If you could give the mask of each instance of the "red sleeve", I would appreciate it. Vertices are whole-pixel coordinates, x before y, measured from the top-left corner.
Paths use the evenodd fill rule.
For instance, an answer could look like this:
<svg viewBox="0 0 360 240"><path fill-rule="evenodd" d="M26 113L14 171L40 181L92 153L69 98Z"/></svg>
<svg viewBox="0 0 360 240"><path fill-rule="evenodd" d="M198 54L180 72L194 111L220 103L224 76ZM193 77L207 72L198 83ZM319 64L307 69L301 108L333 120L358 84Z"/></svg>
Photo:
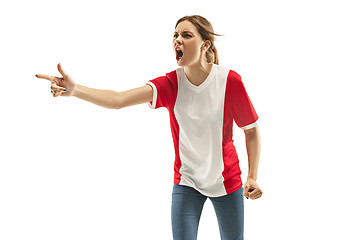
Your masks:
<svg viewBox="0 0 360 240"><path fill-rule="evenodd" d="M228 84L230 84L229 88L230 92L230 96L232 113L234 119L237 126L245 130L256 126L256 121L258 120L258 116L253 106L247 93L243 83L240 75L234 71L230 70L228 77Z"/></svg>
<svg viewBox="0 0 360 240"><path fill-rule="evenodd" d="M173 107L173 105L175 101L177 90L177 83L176 72L174 71L172 72L165 75L167 76L162 76L154 79L147 82L148 85L152 86L153 90L153 100L148 103L149 107L153 109L156 109L160 107L167 107L165 108Z"/></svg>

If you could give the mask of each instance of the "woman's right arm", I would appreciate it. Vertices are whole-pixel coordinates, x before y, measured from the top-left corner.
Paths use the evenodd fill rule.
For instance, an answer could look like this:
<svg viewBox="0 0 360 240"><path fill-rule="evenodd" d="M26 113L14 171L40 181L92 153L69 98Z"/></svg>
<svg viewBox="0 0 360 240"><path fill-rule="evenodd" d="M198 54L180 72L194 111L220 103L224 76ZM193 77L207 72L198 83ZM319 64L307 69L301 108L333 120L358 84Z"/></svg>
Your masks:
<svg viewBox="0 0 360 240"><path fill-rule="evenodd" d="M62 78L51 76L46 75L36 74L36 77L46 79L51 81L51 90L54 97L61 96L74 96L89 102L93 103L102 107L113 109L118 109L134 105L148 102L152 101L153 95L153 91L151 86L147 84L141 87L132 89L126 91L118 92L110 90L105 90L95 89L76 84L74 80L63 70L60 64L58 64L58 69L62 76Z"/></svg>
<svg viewBox="0 0 360 240"><path fill-rule="evenodd" d="M74 96L89 102L93 103L102 107L113 109L119 109L130 106L134 105L148 102L152 101L153 93L152 87L147 84L141 87L128 90L120 92L109 90L103 90L90 88L77 84L76 83L73 95Z"/></svg>

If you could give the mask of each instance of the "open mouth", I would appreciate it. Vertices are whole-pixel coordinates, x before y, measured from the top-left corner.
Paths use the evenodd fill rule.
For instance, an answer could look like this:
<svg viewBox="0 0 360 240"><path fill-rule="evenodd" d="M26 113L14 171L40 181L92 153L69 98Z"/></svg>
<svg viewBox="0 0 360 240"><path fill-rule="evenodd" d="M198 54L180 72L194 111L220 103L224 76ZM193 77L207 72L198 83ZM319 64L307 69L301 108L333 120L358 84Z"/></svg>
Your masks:
<svg viewBox="0 0 360 240"><path fill-rule="evenodd" d="M176 52L176 57L177 61L180 61L183 57L183 52L179 49L177 49Z"/></svg>

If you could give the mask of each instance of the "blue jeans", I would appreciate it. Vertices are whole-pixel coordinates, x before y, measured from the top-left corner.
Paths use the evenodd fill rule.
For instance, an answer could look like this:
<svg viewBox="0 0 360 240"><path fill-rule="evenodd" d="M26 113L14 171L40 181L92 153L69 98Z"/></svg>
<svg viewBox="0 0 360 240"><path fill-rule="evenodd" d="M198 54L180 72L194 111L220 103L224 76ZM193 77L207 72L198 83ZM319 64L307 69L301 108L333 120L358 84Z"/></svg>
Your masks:
<svg viewBox="0 0 360 240"><path fill-rule="evenodd" d="M173 237L174 240L196 240L197 238L198 227L201 214L205 201L209 198L211 201L215 210L221 235L221 240L243 240L244 220L244 205L243 194L244 188L242 187L238 190L230 194L219 197L209 197L203 195L193 188L181 185L174 184L172 196L172 205L171 214Z"/></svg>

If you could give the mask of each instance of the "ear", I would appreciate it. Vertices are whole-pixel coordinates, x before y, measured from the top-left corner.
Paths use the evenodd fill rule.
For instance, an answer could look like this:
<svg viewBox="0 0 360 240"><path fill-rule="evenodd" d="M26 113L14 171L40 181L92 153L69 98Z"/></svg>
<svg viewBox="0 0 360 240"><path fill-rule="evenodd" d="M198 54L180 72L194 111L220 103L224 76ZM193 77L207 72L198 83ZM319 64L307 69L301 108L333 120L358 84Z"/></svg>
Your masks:
<svg viewBox="0 0 360 240"><path fill-rule="evenodd" d="M205 40L202 46L202 50L206 50L205 51L209 49L211 45L211 41L210 40L206 40L206 42Z"/></svg>

